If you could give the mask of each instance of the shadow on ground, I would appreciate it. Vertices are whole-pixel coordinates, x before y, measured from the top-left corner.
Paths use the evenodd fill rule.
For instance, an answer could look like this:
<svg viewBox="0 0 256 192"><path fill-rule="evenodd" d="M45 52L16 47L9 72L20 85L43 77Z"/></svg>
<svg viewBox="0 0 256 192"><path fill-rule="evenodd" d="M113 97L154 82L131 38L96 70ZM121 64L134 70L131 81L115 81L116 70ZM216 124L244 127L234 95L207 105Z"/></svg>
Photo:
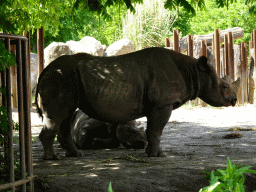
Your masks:
<svg viewBox="0 0 256 192"><path fill-rule="evenodd" d="M44 180L49 179L43 187L38 185L38 191L79 191L102 192L107 190L110 180L114 192L197 192L201 188L209 185L208 179L205 180L203 172L219 169L224 169L226 166L227 157L229 157L233 163L254 166L250 169L256 170L256 158L255 154L256 148L256 131L250 129L253 125L243 124L225 127L211 126L200 123L180 121L174 121L167 124L161 139L161 145L168 157L160 158L148 158L143 150L130 150L123 148L107 150L86 150L82 151L83 157L76 158L66 157L63 149L59 148L56 142L55 149L63 158L57 161L44 161L40 159L43 153L42 146L37 138L33 144L34 175ZM256 189L256 175L251 174L247 174L245 183L247 192L251 192ZM223 136L235 132L230 130L233 127L238 127L246 131L242 131L235 129L243 136L235 139L224 139ZM144 121L141 126L146 126Z"/></svg>

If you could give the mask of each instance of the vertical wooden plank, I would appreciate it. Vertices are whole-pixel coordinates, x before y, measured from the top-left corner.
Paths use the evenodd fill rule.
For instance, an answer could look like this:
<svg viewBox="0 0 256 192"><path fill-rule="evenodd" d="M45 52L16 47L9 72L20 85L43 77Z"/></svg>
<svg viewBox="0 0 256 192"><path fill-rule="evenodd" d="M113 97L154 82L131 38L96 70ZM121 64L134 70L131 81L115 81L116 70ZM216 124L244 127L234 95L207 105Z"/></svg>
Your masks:
<svg viewBox="0 0 256 192"><path fill-rule="evenodd" d="M247 102L247 52L246 47L247 49L246 43L241 43L241 81L242 85L241 94L242 98L241 96L241 104L243 104Z"/></svg>
<svg viewBox="0 0 256 192"><path fill-rule="evenodd" d="M253 45L252 47L253 37L253 32L251 37L252 37L251 41L249 41L249 59L250 71L248 77L248 102L251 104L255 103L254 102L254 92L255 86L253 77L254 69L254 63L251 51L252 51Z"/></svg>
<svg viewBox="0 0 256 192"><path fill-rule="evenodd" d="M215 43L214 41L215 53L215 62L217 74L220 78L220 33L219 29L215 29L214 32L214 37Z"/></svg>
<svg viewBox="0 0 256 192"><path fill-rule="evenodd" d="M235 71L234 70L234 41L232 32L229 32L228 35L228 52L229 66L230 76L233 81L235 78L235 74L234 76Z"/></svg>
<svg viewBox="0 0 256 192"><path fill-rule="evenodd" d="M200 55L201 56L206 56L207 58L207 44L206 40L202 40L201 42ZM206 107L208 105L203 101L201 100L200 100L199 104L200 102L202 107Z"/></svg>
<svg viewBox="0 0 256 192"><path fill-rule="evenodd" d="M243 44L243 51L244 57L243 55L244 59L243 67L244 81L244 102L247 103L248 101L248 70L247 66L248 62L247 57L247 44L245 41Z"/></svg>
<svg viewBox="0 0 256 192"><path fill-rule="evenodd" d="M38 60L38 79L40 75L44 68L44 29L42 26L41 28L37 30L37 44ZM41 107L41 99L39 95L38 99L39 107Z"/></svg>
<svg viewBox="0 0 256 192"><path fill-rule="evenodd" d="M201 42L200 55L200 56L204 56L203 55L207 57L207 44L206 40L202 40Z"/></svg>
<svg viewBox="0 0 256 192"><path fill-rule="evenodd" d="M254 50L252 54L253 56L253 72L256 73L256 29L254 29L253 32L252 47L253 45ZM255 86L254 87L254 91L253 89L254 95L254 99L253 97L254 103L255 105L256 101L256 91ZM254 85L256 84L256 82L255 84L256 78L254 78ZM256 74L253 75L256 76Z"/></svg>
<svg viewBox="0 0 256 192"><path fill-rule="evenodd" d="M30 31L29 29L26 33L24 30L23 35L24 36L27 38L28 46L28 57L27 55L28 63L28 73L31 74L31 62L30 64L31 60L30 58L31 48L31 38ZM32 90L31 86L29 91L30 95L30 98L32 98L32 92L31 88ZM32 106L32 101L30 106L31 108Z"/></svg>
<svg viewBox="0 0 256 192"><path fill-rule="evenodd" d="M228 49L229 45L228 44L228 34L225 34L224 39L224 55L223 53L224 57L224 63L226 70L224 74L229 76L230 78L231 73L229 64Z"/></svg>
<svg viewBox="0 0 256 192"><path fill-rule="evenodd" d="M168 38L166 38L165 47L170 47L170 39Z"/></svg>
<svg viewBox="0 0 256 192"><path fill-rule="evenodd" d="M187 35L187 43L188 41L187 45L188 45L187 51L187 55L193 57L193 36L191 35Z"/></svg>
<svg viewBox="0 0 256 192"><path fill-rule="evenodd" d="M180 47L179 42L179 32L176 28L175 30L173 30L174 45L174 51L179 52L179 45Z"/></svg>

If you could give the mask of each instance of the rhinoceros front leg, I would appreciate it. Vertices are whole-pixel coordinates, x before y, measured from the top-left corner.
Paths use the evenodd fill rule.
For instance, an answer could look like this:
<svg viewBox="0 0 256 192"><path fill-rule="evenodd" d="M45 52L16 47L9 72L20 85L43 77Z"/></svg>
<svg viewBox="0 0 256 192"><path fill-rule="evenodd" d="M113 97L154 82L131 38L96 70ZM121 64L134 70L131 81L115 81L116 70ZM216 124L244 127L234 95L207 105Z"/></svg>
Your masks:
<svg viewBox="0 0 256 192"><path fill-rule="evenodd" d="M71 121L73 114L72 112L65 120L61 123L58 135L58 140L60 143L63 149L66 149L66 156L69 157L77 157L82 156L75 145L75 144L72 138L71 131L70 121Z"/></svg>
<svg viewBox="0 0 256 192"><path fill-rule="evenodd" d="M166 156L159 145L160 145L160 138L162 134L163 129L167 123L171 115L172 108L173 107L169 105L162 108L153 108L149 116L147 116L147 127L146 132L148 143L148 144L145 150L149 157Z"/></svg>
<svg viewBox="0 0 256 192"><path fill-rule="evenodd" d="M60 157L56 154L54 152L53 145L55 137L58 131L58 126L49 126L49 123L45 124L39 135L39 138L42 143L44 151L43 159L48 160L52 159L55 160L60 159Z"/></svg>

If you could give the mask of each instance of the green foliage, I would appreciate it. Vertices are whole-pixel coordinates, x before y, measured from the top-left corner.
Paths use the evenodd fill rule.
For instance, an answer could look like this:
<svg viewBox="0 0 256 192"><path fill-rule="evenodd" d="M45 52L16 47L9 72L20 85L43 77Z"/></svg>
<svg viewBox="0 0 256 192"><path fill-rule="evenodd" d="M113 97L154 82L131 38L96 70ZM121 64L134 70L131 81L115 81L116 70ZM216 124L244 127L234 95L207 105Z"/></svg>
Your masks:
<svg viewBox="0 0 256 192"><path fill-rule="evenodd" d="M31 29L33 33L37 29L43 26L52 33L56 35L56 29L60 24L58 18L62 16L72 12L72 8L75 0L58 1L52 0L43 1L39 0L22 0L18 1L8 0L4 0L0 5L0 15L3 19L0 25L0 31L13 33L14 34L20 34L24 31Z"/></svg>
<svg viewBox="0 0 256 192"><path fill-rule="evenodd" d="M45 30L45 47L49 45L52 41L61 42L65 42L71 40L79 41L81 39L85 36L91 36L99 40L103 44L109 45L121 38L120 33L122 23L121 20L121 15L125 14L126 8L123 4L118 5L114 4L114 5L107 8L108 13L113 17L107 18L102 17L96 13L90 12L89 8L84 8L80 7L73 12L72 14L64 16L59 18L60 25L57 30L58 30L57 35L54 36L49 30ZM36 36L33 38L36 39Z"/></svg>
<svg viewBox="0 0 256 192"><path fill-rule="evenodd" d="M135 10L136 8L136 13L134 14L128 11L123 21L123 36L131 40L136 50L148 47L156 46L157 47L164 46L165 42L165 38L171 36L170 29L171 26L174 22L176 17L174 13L171 17L171 12L164 8L164 2L160 0L161 1L153 0L144 0L144 3L140 5L136 5Z"/></svg>
<svg viewBox="0 0 256 192"><path fill-rule="evenodd" d="M5 48L4 42L0 39L0 71L4 71L6 66L8 69L11 65L12 66L16 65L14 54L9 53ZM8 122L7 111L5 107L6 106L0 105L0 145L3 145L7 140L6 136L8 131ZM0 173L1 177L0 184L9 179L9 171L8 162L6 162L7 158L0 154ZM15 175L19 175L20 171L20 166L18 161L14 160L15 171ZM13 121L12 120L13 129L17 131L19 129L19 125ZM6 95L6 91L5 88L0 87L0 92L4 95Z"/></svg>
<svg viewBox="0 0 256 192"><path fill-rule="evenodd" d="M256 20L256 15L250 14L250 7L245 4L245 0L237 0L237 2L233 2L233 4L229 4L228 10L226 7L220 8L215 2L211 0L206 0L206 10L197 10L195 15L185 12L184 9L180 9L179 16L173 27L182 30L182 36L186 36L187 34L196 35L203 35L211 33L216 29L220 29L223 30L229 28L237 27L241 27L244 31L244 39L234 41L237 43L244 42L248 42L251 37L251 33L256 27L255 18Z"/></svg>
<svg viewBox="0 0 256 192"><path fill-rule="evenodd" d="M108 192L113 192L111 184L111 182L109 183Z"/></svg>
<svg viewBox="0 0 256 192"><path fill-rule="evenodd" d="M10 54L5 48L5 47L4 43L2 39L0 39L0 63L1 63L0 67L0 71L4 71L5 69L5 67L16 65L16 61L13 53Z"/></svg>
<svg viewBox="0 0 256 192"><path fill-rule="evenodd" d="M13 52L11 55L5 48L4 41L0 40L0 63L1 63L0 67L0 71L4 71L6 66L8 68L11 66L17 65L16 64L15 58ZM7 138L4 137L4 134L7 133L8 129L7 122L7 112L5 107L1 105L0 108L0 144L3 144L6 140ZM6 89L1 87L0 90L1 93L5 95L6 95ZM13 128L14 130L18 130L18 124L13 122Z"/></svg>
<svg viewBox="0 0 256 192"><path fill-rule="evenodd" d="M256 173L256 171L250 169L251 167L252 166L240 167L233 164L232 164L229 158L227 158L227 168L224 170L219 169L215 172L213 171L211 172L210 181L210 186L206 187L205 187L198 192L214 192L225 191L230 192L234 191L239 192L244 192L245 190L244 182L245 180L243 173Z"/></svg>

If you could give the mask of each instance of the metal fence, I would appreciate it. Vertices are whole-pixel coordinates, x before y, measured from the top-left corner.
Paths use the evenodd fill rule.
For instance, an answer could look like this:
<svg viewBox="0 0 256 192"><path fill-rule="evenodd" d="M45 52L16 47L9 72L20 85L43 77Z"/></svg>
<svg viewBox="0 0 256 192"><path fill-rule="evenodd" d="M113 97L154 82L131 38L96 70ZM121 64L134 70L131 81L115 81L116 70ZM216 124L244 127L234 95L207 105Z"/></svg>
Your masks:
<svg viewBox="0 0 256 192"><path fill-rule="evenodd" d="M1 83L2 87L6 87L6 95L2 94L2 104L6 107L7 111L8 125L8 133L7 137L8 142L4 146L4 157L7 161L9 168L9 183L0 185L0 190L6 189L10 188L13 192L17 186L21 185L21 191L25 192L27 187L27 182L29 187L29 191L34 191L33 182L33 163L32 154L31 131L30 104L31 103L30 86L30 68L28 60L28 41L26 37L16 35L4 34L0 34L0 38L4 40L5 46L8 51L11 51L11 47L14 47L16 57L16 61L17 65L15 69L17 72L17 79L11 79L11 69L6 68L5 72L1 72ZM11 99L11 81L15 81L13 80L17 81L18 108L19 126L19 138L20 160L19 162L20 166L20 174L21 179L15 182L14 167L14 161L13 138L12 108Z"/></svg>

